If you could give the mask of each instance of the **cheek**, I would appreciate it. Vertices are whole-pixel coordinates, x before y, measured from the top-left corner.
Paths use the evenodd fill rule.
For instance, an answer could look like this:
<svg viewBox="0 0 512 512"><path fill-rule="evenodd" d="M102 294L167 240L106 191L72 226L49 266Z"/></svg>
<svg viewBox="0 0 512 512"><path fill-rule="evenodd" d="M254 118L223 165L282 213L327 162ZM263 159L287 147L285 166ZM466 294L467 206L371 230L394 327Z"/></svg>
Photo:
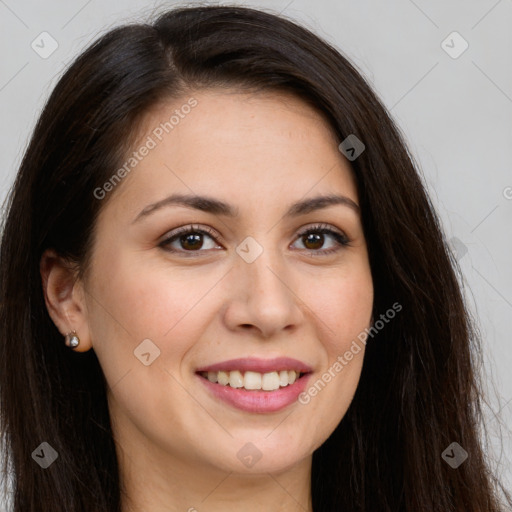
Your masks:
<svg viewBox="0 0 512 512"><path fill-rule="evenodd" d="M161 352L161 360L167 367L175 366L200 336L205 324L210 321L211 297L208 292L213 288L223 274L201 272L194 268L188 272L179 274L164 262L143 263L144 254L140 258L128 255L123 258L118 256L115 267L104 273L101 277L97 274L92 295L99 298L93 302L94 311L92 315L96 337L93 341L100 345L101 350L120 361L121 351L129 354L133 359L133 352L143 340L150 339ZM107 268L101 265L98 260L98 268Z"/></svg>
<svg viewBox="0 0 512 512"><path fill-rule="evenodd" d="M317 324L322 331L317 336L322 342L326 357L322 369L310 382L299 400L310 412L311 416L324 418L319 430L323 431L320 438L328 437L345 414L353 398L359 382L364 357L365 345L357 337L370 325L373 303L373 285L370 269L364 265L358 273L353 266L350 272L337 274L309 292L309 298L314 304L311 308L319 319Z"/></svg>
<svg viewBox="0 0 512 512"><path fill-rule="evenodd" d="M129 257L117 259L115 267L105 272L95 274L90 291L90 317L93 346L109 386L110 402L115 414L128 414L132 423L141 426L150 423L156 425L163 422L169 428L177 427L179 422L175 411L186 407L189 397L180 383L179 365L184 356L198 338L201 327L190 314L195 311L194 306L204 294L185 280L179 281L170 273L166 274L165 269L142 265ZM151 360L157 352L157 357L146 367L135 354L143 341L148 339L156 346L146 344ZM169 406L168 399L170 393L173 398L174 408ZM97 268L108 269L98 258ZM155 390L167 390L166 394L155 393Z"/></svg>
<svg viewBox="0 0 512 512"><path fill-rule="evenodd" d="M185 306L184 288L178 282L171 283L171 279L166 280L165 273L144 265L138 258L131 257L121 250L117 250L116 265L112 268L107 268L100 260L96 266L103 270L97 274L94 283L95 292L102 301L111 316L111 321L116 322L133 337L159 337L173 326L173 321Z"/></svg>
<svg viewBox="0 0 512 512"><path fill-rule="evenodd" d="M373 284L369 270L366 270L339 276L322 282L321 286L313 287L313 291L309 290L308 295L312 310L321 321L317 323L322 330L321 338L331 360L347 351L353 340L357 340L358 335L370 324L373 305Z"/></svg>

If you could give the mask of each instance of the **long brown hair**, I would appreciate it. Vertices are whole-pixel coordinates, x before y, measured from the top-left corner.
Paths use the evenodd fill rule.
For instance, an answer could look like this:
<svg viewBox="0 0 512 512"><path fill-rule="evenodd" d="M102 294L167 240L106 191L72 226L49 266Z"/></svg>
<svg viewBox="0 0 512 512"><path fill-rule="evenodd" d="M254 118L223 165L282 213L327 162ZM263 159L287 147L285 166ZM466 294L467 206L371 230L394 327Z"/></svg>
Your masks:
<svg viewBox="0 0 512 512"><path fill-rule="evenodd" d="M345 416L327 441L313 453L312 486L314 512L352 511L499 512L499 489L512 501L488 467L480 442L482 388L475 368L480 349L478 333L463 300L452 257L433 208L400 131L363 77L340 52L307 30L282 17L249 8L209 6L173 9L161 15L154 23L126 25L107 32L80 55L59 80L39 118L8 199L0 252L0 370L1 426L6 452L6 473L12 474L13 512L39 511L66 512L119 512L120 506L119 474L106 397L106 383L94 350L79 354L67 349L44 304L39 268L42 253L49 247L76 263L82 273L88 265L97 215L109 197L100 202L92 192L106 182L124 159L144 115L156 103L198 88L232 87L255 91L288 91L308 102L327 118L339 142L354 133L367 148L351 165L357 181L374 285L374 312L381 312L397 301L404 310L368 342L359 387ZM58 460L45 470L32 460L32 452L45 441L58 453ZM442 459L442 452L454 441L468 453L468 459L455 470Z"/></svg>

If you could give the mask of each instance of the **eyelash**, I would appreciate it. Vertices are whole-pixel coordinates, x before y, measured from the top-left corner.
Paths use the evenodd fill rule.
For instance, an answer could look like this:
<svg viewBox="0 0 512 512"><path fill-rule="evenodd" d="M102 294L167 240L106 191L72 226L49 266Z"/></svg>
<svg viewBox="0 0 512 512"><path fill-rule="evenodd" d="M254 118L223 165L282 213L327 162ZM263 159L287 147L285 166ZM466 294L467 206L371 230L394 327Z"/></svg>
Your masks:
<svg viewBox="0 0 512 512"><path fill-rule="evenodd" d="M331 229L325 224L318 224L309 227L297 234L297 240L308 234L314 233L319 234L327 234L333 237L338 247L325 250L313 250L303 249L311 254L311 256L320 255L325 255L336 252L350 245L350 240L345 235ZM191 225L178 228L158 245L165 250L174 253L181 253L186 257L192 257L197 253L207 251L201 250L193 251L177 250L168 247L175 240L187 234L201 234L210 236L218 244L215 232L207 227L201 228L197 226Z"/></svg>

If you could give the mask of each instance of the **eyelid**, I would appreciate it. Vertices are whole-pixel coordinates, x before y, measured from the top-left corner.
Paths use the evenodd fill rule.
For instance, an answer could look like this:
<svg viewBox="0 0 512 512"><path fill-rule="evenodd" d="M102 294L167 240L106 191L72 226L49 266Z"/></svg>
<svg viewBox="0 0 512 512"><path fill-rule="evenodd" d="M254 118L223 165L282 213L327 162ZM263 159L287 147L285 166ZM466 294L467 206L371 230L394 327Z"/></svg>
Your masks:
<svg viewBox="0 0 512 512"><path fill-rule="evenodd" d="M164 242L182 234L186 234L190 232L204 232L213 238L217 238L222 239L223 237L217 231L210 227L205 225L195 224L188 224L173 229L166 233L161 241Z"/></svg>
<svg viewBox="0 0 512 512"><path fill-rule="evenodd" d="M344 237L348 239L347 235L341 230L329 224L321 223L313 223L308 225L297 232L297 236L301 236L311 231L331 231L336 233L339 235Z"/></svg>

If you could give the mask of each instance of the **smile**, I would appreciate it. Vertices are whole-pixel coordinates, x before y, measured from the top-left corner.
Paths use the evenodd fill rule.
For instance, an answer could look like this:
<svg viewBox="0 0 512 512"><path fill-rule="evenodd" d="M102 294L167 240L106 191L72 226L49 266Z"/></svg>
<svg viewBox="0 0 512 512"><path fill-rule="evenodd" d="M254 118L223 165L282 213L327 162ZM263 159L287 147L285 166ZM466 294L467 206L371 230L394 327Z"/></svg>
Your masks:
<svg viewBox="0 0 512 512"><path fill-rule="evenodd" d="M208 379L211 383L217 383L223 386L229 386L232 388L243 388L246 390L256 390L273 391L287 386L292 384L305 373L293 370L285 370L262 373L251 371L242 372L238 370L228 371L217 371L201 372L201 376Z"/></svg>
<svg viewBox="0 0 512 512"><path fill-rule="evenodd" d="M296 403L299 395L305 388L313 370L310 366L296 359L285 357L280 357L272 359L246 358L234 359L198 368L196 374L210 396L219 402L243 411L258 413L267 413L276 412Z"/></svg>

